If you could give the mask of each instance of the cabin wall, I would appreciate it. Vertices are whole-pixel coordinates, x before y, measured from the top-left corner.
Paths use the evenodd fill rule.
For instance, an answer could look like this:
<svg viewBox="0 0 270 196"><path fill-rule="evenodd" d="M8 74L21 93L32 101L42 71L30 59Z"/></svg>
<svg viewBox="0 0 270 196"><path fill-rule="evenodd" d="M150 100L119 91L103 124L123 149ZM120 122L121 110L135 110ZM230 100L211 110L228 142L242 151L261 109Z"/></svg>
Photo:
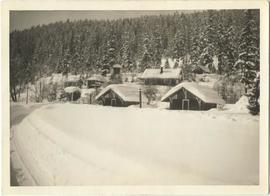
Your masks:
<svg viewBox="0 0 270 196"><path fill-rule="evenodd" d="M102 99L102 104L105 106L111 106L120 107L124 107L126 106L124 101L122 101L120 97L115 93L111 90L110 89L107 93L102 96L101 101Z"/></svg>
<svg viewBox="0 0 270 196"><path fill-rule="evenodd" d="M101 82L100 81L92 80L88 80L87 83L87 87L90 88L100 87L101 86Z"/></svg>
<svg viewBox="0 0 270 196"><path fill-rule="evenodd" d="M146 85L163 85L170 86L174 86L180 82L180 79L165 79L155 78L151 78L149 79L144 79L145 86Z"/></svg>
<svg viewBox="0 0 270 196"><path fill-rule="evenodd" d="M172 96L171 95L170 105L170 109L177 110L208 110L212 108L216 108L217 106L217 104L211 103L206 103L202 101L201 102L201 106L199 103L196 98L198 98L197 97L188 91L186 91L187 93L187 97L185 97L184 90L182 89L177 92L177 93Z"/></svg>
<svg viewBox="0 0 270 196"><path fill-rule="evenodd" d="M79 80L80 81L68 81L64 82L64 87L67 88L65 87L75 86L81 88L81 87L83 83L83 82Z"/></svg>

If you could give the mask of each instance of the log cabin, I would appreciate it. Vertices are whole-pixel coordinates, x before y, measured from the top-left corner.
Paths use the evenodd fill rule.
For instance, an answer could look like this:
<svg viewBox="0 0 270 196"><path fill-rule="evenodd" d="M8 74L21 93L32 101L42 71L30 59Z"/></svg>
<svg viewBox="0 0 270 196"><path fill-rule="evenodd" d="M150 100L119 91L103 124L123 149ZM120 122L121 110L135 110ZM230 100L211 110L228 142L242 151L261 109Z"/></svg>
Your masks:
<svg viewBox="0 0 270 196"><path fill-rule="evenodd" d="M126 107L132 105L136 105L140 103L139 92L140 86L135 84L111 84L105 88L96 96L96 100L102 104L102 105L107 106ZM143 103L147 102L147 98L142 94L142 101Z"/></svg>
<svg viewBox="0 0 270 196"><path fill-rule="evenodd" d="M141 79L144 83L146 85L161 85L174 86L181 82L182 80L182 70L179 68L175 69L160 67L160 69L146 69L140 77L137 78Z"/></svg>
<svg viewBox="0 0 270 196"><path fill-rule="evenodd" d="M198 83L192 82L185 82L180 84L179 84L171 89L162 97L161 101L166 102L170 102L170 109L179 110L208 110L212 108L222 107L225 103L225 101L220 97L219 97L218 93L208 86L200 85Z"/></svg>

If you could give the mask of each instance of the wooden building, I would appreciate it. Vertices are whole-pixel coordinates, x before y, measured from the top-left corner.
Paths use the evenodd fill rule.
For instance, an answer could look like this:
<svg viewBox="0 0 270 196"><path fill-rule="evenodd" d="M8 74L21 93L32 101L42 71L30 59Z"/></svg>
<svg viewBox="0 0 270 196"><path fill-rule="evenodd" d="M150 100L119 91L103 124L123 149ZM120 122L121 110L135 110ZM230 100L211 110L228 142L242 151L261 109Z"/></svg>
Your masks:
<svg viewBox="0 0 270 196"><path fill-rule="evenodd" d="M115 74L120 74L121 72L121 70L122 66L118 64L117 64L113 65L113 67L112 74L117 75Z"/></svg>
<svg viewBox="0 0 270 196"><path fill-rule="evenodd" d="M135 105L139 104L139 91L140 87L139 85L131 84L111 84L105 88L96 96L96 100L100 102L101 104L105 106L109 106L126 107L130 105ZM147 100L146 98L142 93L142 101L144 104Z"/></svg>
<svg viewBox="0 0 270 196"><path fill-rule="evenodd" d="M65 89L67 87L75 87L73 86L77 87L81 88L81 87L83 83L82 79L80 79L78 75L76 76L69 76L65 82L64 81L64 85Z"/></svg>
<svg viewBox="0 0 270 196"><path fill-rule="evenodd" d="M201 65L197 65L193 67L192 72L197 74L210 73L211 73L208 67L206 67Z"/></svg>
<svg viewBox="0 0 270 196"><path fill-rule="evenodd" d="M81 96L81 89L77 87L73 86L68 86L70 87L66 87L64 90L65 94L65 96L67 99L67 101L77 101Z"/></svg>
<svg viewBox="0 0 270 196"><path fill-rule="evenodd" d="M144 82L145 85L161 85L174 86L181 82L182 80L182 72L180 68L174 69L167 69L162 67L159 69L146 69L144 72L139 78L140 79Z"/></svg>
<svg viewBox="0 0 270 196"><path fill-rule="evenodd" d="M218 93L211 88L207 86L200 85L194 82L186 82L179 84L171 89L162 97L161 101L166 102L170 102L170 109L189 110L207 110L221 106L225 104L225 102L222 98L218 96Z"/></svg>
<svg viewBox="0 0 270 196"><path fill-rule="evenodd" d="M106 78L100 75L94 75L92 76L86 80L86 84L88 88L95 88L99 87L104 83L107 81Z"/></svg>

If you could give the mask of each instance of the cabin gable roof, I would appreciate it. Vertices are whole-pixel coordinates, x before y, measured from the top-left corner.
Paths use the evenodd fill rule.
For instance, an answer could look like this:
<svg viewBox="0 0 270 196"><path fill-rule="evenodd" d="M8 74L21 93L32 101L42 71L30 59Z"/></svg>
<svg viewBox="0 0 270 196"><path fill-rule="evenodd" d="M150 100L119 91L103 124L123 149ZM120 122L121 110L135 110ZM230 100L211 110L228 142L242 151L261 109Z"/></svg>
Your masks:
<svg viewBox="0 0 270 196"><path fill-rule="evenodd" d="M180 90L183 89L185 89L194 95L202 100L203 102L208 103L225 104L225 102L218 94L218 93L211 88L207 86L200 85L194 82L183 82L185 83L181 83L171 89L162 97L161 101L165 101L165 102L169 100L169 97L173 96L176 93Z"/></svg>
<svg viewBox="0 0 270 196"><path fill-rule="evenodd" d="M139 102L139 90L140 86L138 85L133 85L135 84L130 85L124 84L111 84L103 89L96 97L97 100L109 92L110 90L117 94L123 101L128 102ZM143 93L142 94L142 101L145 102L147 100Z"/></svg>
<svg viewBox="0 0 270 196"><path fill-rule="evenodd" d="M181 70L180 68L174 69L165 69L164 67L162 74L160 69L145 69L145 70L141 76L138 78L145 79L178 79L180 78Z"/></svg>

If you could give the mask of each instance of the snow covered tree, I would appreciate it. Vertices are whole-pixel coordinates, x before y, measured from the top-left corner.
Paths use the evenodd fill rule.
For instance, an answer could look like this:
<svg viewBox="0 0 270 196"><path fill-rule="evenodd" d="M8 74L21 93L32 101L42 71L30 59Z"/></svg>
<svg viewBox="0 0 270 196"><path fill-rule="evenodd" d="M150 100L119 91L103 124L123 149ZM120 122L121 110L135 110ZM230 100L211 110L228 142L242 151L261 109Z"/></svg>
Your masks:
<svg viewBox="0 0 270 196"><path fill-rule="evenodd" d="M234 66L238 73L241 77L241 81L245 84L246 92L247 94L247 90L251 88L254 84L254 80L256 77L258 71L259 73L259 34L258 29L253 17L253 10L246 10L245 13L245 19L244 17L245 24L241 35L239 49L239 54L238 59Z"/></svg>
<svg viewBox="0 0 270 196"><path fill-rule="evenodd" d="M109 70L113 67L112 66L116 64L116 37L113 31L110 32L110 37L106 44L106 46L104 46L104 54L102 62L103 66L102 67L102 71L103 75L105 75L111 71Z"/></svg>
<svg viewBox="0 0 270 196"><path fill-rule="evenodd" d="M145 68L150 68L151 66L151 62L152 56L150 46L151 48L150 43L150 41L148 35L146 35L143 42L143 53L142 58L140 64L140 68L142 72Z"/></svg>
<svg viewBox="0 0 270 196"><path fill-rule="evenodd" d="M250 93L248 94L249 98L249 103L248 108L250 112L252 115L256 115L259 114L260 110L259 98L260 96L260 76L258 72L257 75L252 86Z"/></svg>
<svg viewBox="0 0 270 196"><path fill-rule="evenodd" d="M200 41L199 36L200 29L197 27L194 32L192 38L191 43L192 41L191 47L191 51L190 58L192 65L198 65L200 59L201 49Z"/></svg>
<svg viewBox="0 0 270 196"><path fill-rule="evenodd" d="M154 86L149 86L149 85L145 87L144 91L143 91L148 101L147 104L149 105L151 102L152 101L156 99L158 91L156 87Z"/></svg>
<svg viewBox="0 0 270 196"><path fill-rule="evenodd" d="M159 67L161 62L161 57L163 52L161 40L161 37L158 32L154 32L153 47L152 46L153 50L153 55L154 67Z"/></svg>
<svg viewBox="0 0 270 196"><path fill-rule="evenodd" d="M116 38L115 34L112 34L112 35L108 43L108 57L110 69L115 63L116 65Z"/></svg>
<svg viewBox="0 0 270 196"><path fill-rule="evenodd" d="M173 58L176 59L177 63L174 67L175 67L175 68L179 66L179 59L184 59L185 53L185 48L184 35L179 31L181 30L178 30L174 37L173 42L172 52L173 54Z"/></svg>
<svg viewBox="0 0 270 196"><path fill-rule="evenodd" d="M222 20L220 24L218 25L217 38L218 38L217 45L216 54L218 58L218 73L224 75L229 76L234 73L234 68L233 66L235 62L236 52L237 50L235 46L235 29L233 26L233 21L231 17L229 17L227 21L223 21L221 18L220 20Z"/></svg>
<svg viewBox="0 0 270 196"><path fill-rule="evenodd" d="M129 70L129 71L133 68L132 61L133 63L132 59L130 45L130 36L126 33L125 32L123 40L124 39L123 43L124 42L120 51L121 51L122 62L122 66L125 70Z"/></svg>
<svg viewBox="0 0 270 196"><path fill-rule="evenodd" d="M207 67L213 72L215 72L215 68L213 64L213 58L215 54L215 45L217 41L216 34L216 30L214 20L214 11L210 10L209 12L208 10L208 17L207 24L205 32L203 32L201 38L202 52L200 56L200 64Z"/></svg>

